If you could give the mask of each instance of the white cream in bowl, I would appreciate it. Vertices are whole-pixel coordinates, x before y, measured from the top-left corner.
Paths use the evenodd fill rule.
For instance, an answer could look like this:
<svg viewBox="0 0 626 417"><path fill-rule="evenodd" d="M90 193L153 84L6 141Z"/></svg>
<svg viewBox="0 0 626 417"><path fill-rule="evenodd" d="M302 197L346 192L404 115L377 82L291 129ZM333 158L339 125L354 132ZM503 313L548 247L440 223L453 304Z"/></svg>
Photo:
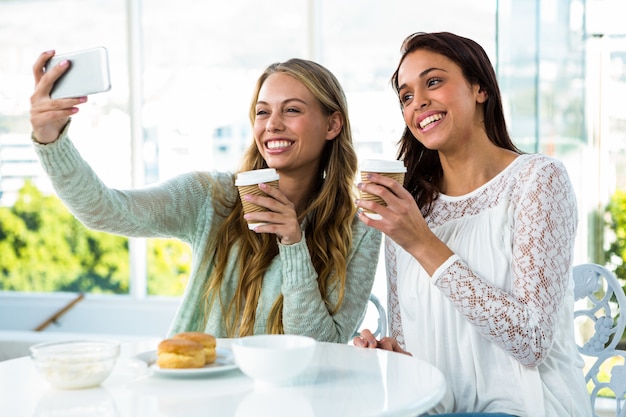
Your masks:
<svg viewBox="0 0 626 417"><path fill-rule="evenodd" d="M39 372L53 387L63 389L77 389L98 386L109 376L119 355L119 343L110 341L94 341L82 340L80 341L52 342L34 345L30 349L30 354Z"/></svg>

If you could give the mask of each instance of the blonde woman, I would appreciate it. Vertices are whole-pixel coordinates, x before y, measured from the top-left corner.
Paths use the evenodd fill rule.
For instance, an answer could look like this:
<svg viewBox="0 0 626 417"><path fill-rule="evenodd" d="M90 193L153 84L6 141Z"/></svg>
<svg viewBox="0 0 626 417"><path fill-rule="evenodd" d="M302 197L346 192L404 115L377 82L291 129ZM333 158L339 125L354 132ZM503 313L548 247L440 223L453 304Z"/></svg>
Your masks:
<svg viewBox="0 0 626 417"><path fill-rule="evenodd" d="M280 174L278 190L263 184L259 186L268 196L250 196L250 203L267 208L267 212L244 215L234 182L235 174L228 172L191 172L153 186L130 190L109 189L81 157L68 137L70 118L87 97L52 100L49 95L53 83L71 64L64 61L44 73L44 65L54 55L54 51L43 53L34 64L36 87L31 99L31 122L36 150L61 199L87 227L126 236L171 237L187 242L192 248L192 270L188 286L169 332L204 331L219 337L237 337L254 334L279 333L308 335L322 341L347 342L364 314L374 278L380 245L380 233L357 220L354 188L357 160L352 141L345 96L340 85L332 73L317 63L300 59L270 65L259 78L253 96L250 113L254 139L244 156L240 171L271 167ZM249 231L247 221L266 224Z"/></svg>

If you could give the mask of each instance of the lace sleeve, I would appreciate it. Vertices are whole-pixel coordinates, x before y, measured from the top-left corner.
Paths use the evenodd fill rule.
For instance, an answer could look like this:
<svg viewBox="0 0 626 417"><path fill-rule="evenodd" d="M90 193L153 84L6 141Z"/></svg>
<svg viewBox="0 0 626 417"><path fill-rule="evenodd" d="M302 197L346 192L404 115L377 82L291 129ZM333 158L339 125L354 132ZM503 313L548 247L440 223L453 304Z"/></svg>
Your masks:
<svg viewBox="0 0 626 417"><path fill-rule="evenodd" d="M558 163L550 163L539 170L528 172L526 178L521 178L518 188L514 193L513 238L511 274L512 284L510 293L492 285L476 276L463 261L456 261L437 279L436 284L454 304L456 309L488 339L507 351L523 365L536 366L546 357L551 346L558 321L558 312L562 305L570 274L577 221L576 201L572 187L564 167Z"/></svg>
<svg viewBox="0 0 626 417"><path fill-rule="evenodd" d="M389 328L391 337L396 338L402 349L406 349L402 328L400 308L397 289L397 272L396 249L391 243L390 238L385 238L385 258L386 272L388 283L388 298L387 303Z"/></svg>

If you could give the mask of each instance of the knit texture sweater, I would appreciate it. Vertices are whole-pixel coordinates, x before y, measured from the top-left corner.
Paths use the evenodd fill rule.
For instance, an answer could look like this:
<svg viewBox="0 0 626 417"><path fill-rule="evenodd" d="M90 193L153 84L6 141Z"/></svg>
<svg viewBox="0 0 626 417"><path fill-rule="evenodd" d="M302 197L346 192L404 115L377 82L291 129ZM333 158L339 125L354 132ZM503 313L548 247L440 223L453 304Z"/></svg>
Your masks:
<svg viewBox="0 0 626 417"><path fill-rule="evenodd" d="M220 186L226 198L236 198L233 173L212 171L186 173L155 185L129 190L112 189L106 186L82 157L69 138L66 127L56 142L45 145L34 143L35 150L59 197L78 220L91 229L129 237L176 238L190 245L192 252L192 265L188 283L167 336L184 331L205 331L217 337L227 337L222 310L218 302L214 302L211 310L206 310L204 293L206 282L214 267L213 254L208 255L209 262L200 262L219 228L222 217L215 215L212 195L214 186ZM300 242L290 245L278 244L279 251L264 275L261 293L257 307L254 334L266 333L268 314L278 295L283 294L283 327L286 334L308 335L320 341L345 343L349 340L364 316L376 273L381 237L380 232L363 224L355 216L352 224L353 240L349 253L344 299L340 308L332 315L328 309L338 301L339 288L331 288L326 302L322 299L317 282L317 274L313 266L304 235ZM224 279L220 290L223 303L227 305L234 296L239 278L237 264L239 250L235 247L231 249Z"/></svg>

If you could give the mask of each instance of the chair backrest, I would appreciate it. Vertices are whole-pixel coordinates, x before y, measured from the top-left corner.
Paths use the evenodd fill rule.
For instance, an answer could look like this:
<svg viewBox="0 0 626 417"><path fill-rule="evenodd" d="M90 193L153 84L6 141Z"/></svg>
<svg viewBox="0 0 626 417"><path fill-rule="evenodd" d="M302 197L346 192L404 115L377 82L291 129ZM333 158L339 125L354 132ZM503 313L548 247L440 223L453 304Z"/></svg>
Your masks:
<svg viewBox="0 0 626 417"><path fill-rule="evenodd" d="M369 304L374 306L375 310L374 312L377 316L377 327L375 331L373 331L374 336L378 339L387 336L387 320L386 313L385 309L380 301L374 294L370 293L369 298ZM357 327L357 331L353 334L353 338L359 335L362 328L364 322L368 316L368 312L372 310L368 308L365 315Z"/></svg>
<svg viewBox="0 0 626 417"><path fill-rule="evenodd" d="M617 348L626 324L626 315L620 314L622 308L626 308L626 296L619 281L607 268L597 264L589 263L575 266L573 270L575 303L574 320L578 330L577 343L580 353L588 357L593 358L590 366L585 375L585 380L590 388L591 402L595 417L599 416L597 412L597 401L599 397L615 394L615 416L626 417L626 410L623 406L626 393L626 365L625 367L626 351Z"/></svg>

